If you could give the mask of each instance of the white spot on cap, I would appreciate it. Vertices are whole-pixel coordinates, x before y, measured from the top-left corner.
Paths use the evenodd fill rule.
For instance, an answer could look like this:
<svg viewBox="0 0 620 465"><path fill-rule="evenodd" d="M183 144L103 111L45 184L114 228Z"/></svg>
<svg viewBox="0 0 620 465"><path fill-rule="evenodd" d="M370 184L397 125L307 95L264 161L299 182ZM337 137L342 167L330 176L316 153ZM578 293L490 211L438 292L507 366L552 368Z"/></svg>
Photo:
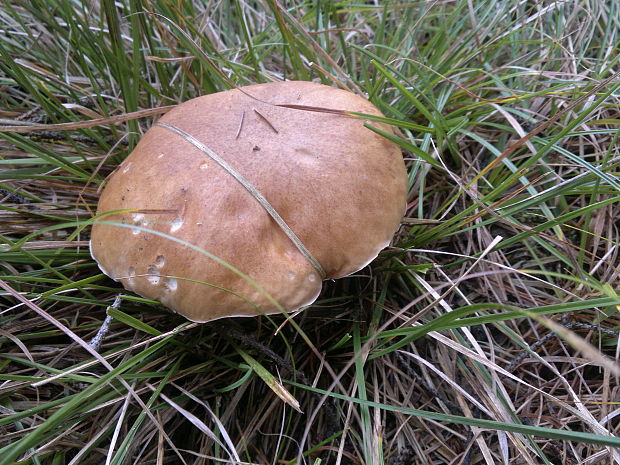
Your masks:
<svg viewBox="0 0 620 465"><path fill-rule="evenodd" d="M199 168L202 170L205 170L209 168L209 164L205 162L201 164Z"/></svg>
<svg viewBox="0 0 620 465"><path fill-rule="evenodd" d="M166 155L164 153L160 153L158 156L158 158L162 158Z"/></svg>
<svg viewBox="0 0 620 465"><path fill-rule="evenodd" d="M181 218L175 218L171 223L170 233L171 232L175 232L180 229L183 224L183 219Z"/></svg>
<svg viewBox="0 0 620 465"><path fill-rule="evenodd" d="M126 163L122 171L124 172L122 173L127 173L130 169L132 164L133 163L129 162L127 163Z"/></svg>
<svg viewBox="0 0 620 465"><path fill-rule="evenodd" d="M178 282L175 278L167 277L163 279L163 284L166 289L172 292L176 291L178 286Z"/></svg>
<svg viewBox="0 0 620 465"><path fill-rule="evenodd" d="M131 266L130 266L128 270L128 274L127 283L128 287L133 288L135 284L135 280L134 280L136 273L135 267Z"/></svg>
<svg viewBox="0 0 620 465"><path fill-rule="evenodd" d="M165 259L164 255L158 255L156 258L155 262L155 266L159 268L161 268L163 267L165 263Z"/></svg>
<svg viewBox="0 0 620 465"><path fill-rule="evenodd" d="M311 283L312 282L316 281L317 277L318 276L314 273L312 272L308 275L308 279Z"/></svg>
<svg viewBox="0 0 620 465"><path fill-rule="evenodd" d="M143 220L145 216L144 213L133 213L131 216L132 220L134 223L138 223L142 220Z"/></svg>
<svg viewBox="0 0 620 465"><path fill-rule="evenodd" d="M140 232L140 230L136 228L132 228L132 234L134 235L138 235Z"/></svg>
<svg viewBox="0 0 620 465"><path fill-rule="evenodd" d="M148 270L147 271L147 279L151 284L155 285L159 284L161 278L160 277L159 270L154 266L149 266Z"/></svg>
<svg viewBox="0 0 620 465"><path fill-rule="evenodd" d="M294 280L296 277L296 273L292 272L289 272L288 275L287 274L289 280Z"/></svg>

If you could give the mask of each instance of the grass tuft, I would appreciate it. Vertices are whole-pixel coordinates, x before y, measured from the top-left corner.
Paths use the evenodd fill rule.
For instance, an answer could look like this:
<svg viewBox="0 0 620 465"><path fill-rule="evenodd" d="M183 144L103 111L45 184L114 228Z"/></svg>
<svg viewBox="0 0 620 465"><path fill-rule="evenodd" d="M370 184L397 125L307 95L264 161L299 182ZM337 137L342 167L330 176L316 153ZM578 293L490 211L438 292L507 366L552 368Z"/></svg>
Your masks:
<svg viewBox="0 0 620 465"><path fill-rule="evenodd" d="M149 0L2 0L0 12L0 464L84 464L175 463L431 465L620 463L618 431L618 346L620 290L619 3L599 1L314 2L281 0L213 2ZM408 211L396 239L368 269L334 283L327 283L318 302L291 320L275 317L192 324L165 311L161 304L127 293L100 272L88 252L89 231L102 182L128 154L157 117L181 101L232 87L284 79L314 80L366 96L386 114L366 124L402 147L409 174ZM88 345L108 315L111 327L98 352ZM372 123L392 124L396 134L387 134Z"/></svg>

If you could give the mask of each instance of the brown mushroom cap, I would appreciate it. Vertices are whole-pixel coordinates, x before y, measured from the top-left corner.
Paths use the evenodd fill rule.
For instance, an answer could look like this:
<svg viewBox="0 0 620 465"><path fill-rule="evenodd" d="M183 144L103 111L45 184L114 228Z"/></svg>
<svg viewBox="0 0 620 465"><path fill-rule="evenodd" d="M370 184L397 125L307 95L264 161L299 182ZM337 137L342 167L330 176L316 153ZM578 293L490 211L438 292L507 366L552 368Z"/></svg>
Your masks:
<svg viewBox="0 0 620 465"><path fill-rule="evenodd" d="M107 214L99 220L143 228L97 224L93 226L90 251L104 273L122 283L124 287L145 297L155 299L193 321L207 321L223 317L278 313L279 309L264 293L268 293L288 312L314 302L321 289L321 276L262 206L240 183L205 153L169 128L156 125L149 129L134 150L110 177L99 201L98 213L128 209L132 212ZM388 244L401 221L406 201L407 175L399 147L363 126L363 120L336 114L275 106L283 104L327 108L381 115L377 108L366 100L347 91L309 82L294 81L254 85L200 97L182 103L159 120L188 133L222 158L262 194L325 270L326 278L344 277L364 267ZM260 288L227 267L180 241L188 243L214 255L251 278ZM157 231L164 235L152 234L144 229Z"/></svg>

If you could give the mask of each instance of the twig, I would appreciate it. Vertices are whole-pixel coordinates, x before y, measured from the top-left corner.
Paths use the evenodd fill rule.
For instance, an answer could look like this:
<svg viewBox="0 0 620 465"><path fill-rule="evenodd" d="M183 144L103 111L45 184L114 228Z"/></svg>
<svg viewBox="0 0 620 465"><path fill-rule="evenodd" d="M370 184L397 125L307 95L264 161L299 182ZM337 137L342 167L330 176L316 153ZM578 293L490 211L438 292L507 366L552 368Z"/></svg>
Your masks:
<svg viewBox="0 0 620 465"><path fill-rule="evenodd" d="M275 133L278 134L279 132L269 120L257 110L254 107L253 111L263 120L264 120Z"/></svg>
<svg viewBox="0 0 620 465"><path fill-rule="evenodd" d="M102 343L109 331L109 327L113 319L110 315L106 315L104 320L96 335L92 339L89 344L94 350L99 351ZM118 295L110 307L116 309L120 306L122 296Z"/></svg>
<svg viewBox="0 0 620 465"><path fill-rule="evenodd" d="M241 119L239 125L238 130L236 134L235 139L238 139L242 130L243 125L245 117L245 110L242 111Z"/></svg>

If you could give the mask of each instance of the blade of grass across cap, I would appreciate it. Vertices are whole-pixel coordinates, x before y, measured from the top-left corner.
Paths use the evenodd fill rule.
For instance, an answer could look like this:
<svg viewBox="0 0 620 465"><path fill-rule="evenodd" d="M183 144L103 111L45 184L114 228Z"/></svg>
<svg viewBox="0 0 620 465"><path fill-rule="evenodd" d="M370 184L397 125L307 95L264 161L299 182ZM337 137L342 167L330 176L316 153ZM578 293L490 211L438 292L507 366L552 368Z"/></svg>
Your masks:
<svg viewBox="0 0 620 465"><path fill-rule="evenodd" d="M179 128L167 123L159 122L155 125L163 127L175 133L215 161L246 189L274 220L299 251L310 263L321 278L325 279L326 273L321 264L320 264L295 233L257 188L247 179L236 170L225 160L200 141L196 139L190 134ZM255 109L254 111L260 115Z"/></svg>
<svg viewBox="0 0 620 465"><path fill-rule="evenodd" d="M162 232L136 225L129 225L118 222L110 221L103 221L99 219L111 214L122 212L130 212L134 209L128 209L126 210L118 210L102 213L88 221L71 223L50 226L42 230L34 232L21 239L20 243L24 243L46 232L65 228L70 224L81 229L93 224L107 225L138 230L160 236L179 243L192 249L208 257L237 274L245 280L265 296L278 309L284 314L286 313L279 303L271 296L256 282L250 277L218 257L201 248L194 245L188 242ZM66 281L70 281L61 274ZM204 283L213 286L212 284Z"/></svg>
<svg viewBox="0 0 620 465"><path fill-rule="evenodd" d="M203 249L188 242L165 233L141 226L124 224L119 222L107 221L93 220L92 224L108 225L113 226L139 230L171 240L188 247L208 257L237 274L260 292L284 314L287 314L280 304L269 294L254 280L252 278L218 257Z"/></svg>

